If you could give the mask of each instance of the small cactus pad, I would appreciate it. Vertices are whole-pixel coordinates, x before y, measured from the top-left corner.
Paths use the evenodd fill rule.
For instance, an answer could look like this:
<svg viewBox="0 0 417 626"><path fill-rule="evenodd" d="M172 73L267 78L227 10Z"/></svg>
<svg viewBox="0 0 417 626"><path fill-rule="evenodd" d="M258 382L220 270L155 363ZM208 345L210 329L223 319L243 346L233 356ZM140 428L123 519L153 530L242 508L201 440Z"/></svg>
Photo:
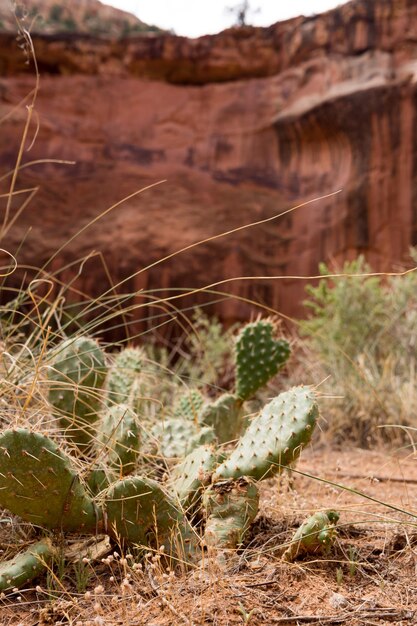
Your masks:
<svg viewBox="0 0 417 626"><path fill-rule="evenodd" d="M261 320L245 326L239 335L236 342L236 395L243 401L248 399L254 395L258 389L265 385L283 367L290 355L290 345L285 339L273 339L274 325L270 320Z"/></svg>
<svg viewBox="0 0 417 626"><path fill-rule="evenodd" d="M28 522L51 529L65 529L69 531L85 531L95 529L97 522L97 511L91 499L80 482L77 472L72 466L70 458L63 453L51 439L39 433L33 433L24 429L4 431L0 437L0 505Z"/></svg>
<svg viewBox="0 0 417 626"><path fill-rule="evenodd" d="M281 472L284 467L289 465L297 459L301 449L310 441L318 414L318 409L315 399L315 394L310 388L301 386L293 388L281 394L266 405L258 416L254 418L228 459L218 467L214 474L214 480L222 480L228 478L237 478L241 476L250 476L259 480Z"/></svg>
<svg viewBox="0 0 417 626"><path fill-rule="evenodd" d="M0 563L0 592L11 590L15 588L21 588L34 579L47 569L48 565L52 559L54 552L51 541L46 538L32 545L25 551L19 554L12 559Z"/></svg>
<svg viewBox="0 0 417 626"><path fill-rule="evenodd" d="M56 348L54 358L48 371L49 387L49 401L62 415L60 423L68 439L82 449L90 443L93 434L92 425L97 419L101 402L100 391L104 383L106 372L105 355L95 340L83 337L69 339L63 342Z"/></svg>
<svg viewBox="0 0 417 626"><path fill-rule="evenodd" d="M129 405L140 421L142 421L146 414L147 408L149 406L150 398L148 397L149 393L144 379L138 375L133 382L131 386L127 403Z"/></svg>
<svg viewBox="0 0 417 626"><path fill-rule="evenodd" d="M107 460L108 465L118 470L121 476L125 476L134 470L140 446L140 435L138 423L136 416L128 405L122 404L110 407L105 414L101 424L101 430L99 438L99 446L104 446L106 453L103 457Z"/></svg>
<svg viewBox="0 0 417 626"><path fill-rule="evenodd" d="M217 463L217 455L210 446L200 446L187 455L185 459L171 471L170 484L174 493L176 493L182 506L187 512L191 509L199 502L203 488L211 481L211 474Z"/></svg>
<svg viewBox="0 0 417 626"><path fill-rule="evenodd" d="M259 494L256 485L249 479L243 477L236 480L221 481L210 486L203 494L203 504L207 517L204 537L206 545L224 549L234 549L241 543L245 533L257 514L259 503Z"/></svg>
<svg viewBox="0 0 417 626"><path fill-rule="evenodd" d="M204 402L204 399L200 392L196 390L190 390L189 392L179 398L174 407L174 417L183 418L193 421L196 421L199 412Z"/></svg>
<svg viewBox="0 0 417 626"><path fill-rule="evenodd" d="M213 430L208 427L201 429L192 421L177 418L177 419L172 418L155 425L151 432L152 441L157 445L156 453L166 459L182 459L197 446L211 443L215 438Z"/></svg>
<svg viewBox="0 0 417 626"><path fill-rule="evenodd" d="M291 562L299 556L304 554L321 552L329 547L336 534L336 525L340 517L339 512L331 511L321 512L316 513L307 519L298 529L294 535L289 546L282 556L283 560Z"/></svg>
<svg viewBox="0 0 417 626"><path fill-rule="evenodd" d="M107 513L108 527L108 532L118 540L124 540L142 547L159 548L162 544L167 552L180 555L182 547L184 554L192 552L195 545L196 540L187 520L179 507L162 489L157 482L143 477L136 476L123 479L113 484L104 495L104 500Z"/></svg>
<svg viewBox="0 0 417 626"><path fill-rule="evenodd" d="M239 436L242 424L241 413L241 402L234 395L228 394L224 394L217 399L214 403L202 407L198 417L199 423L213 428L217 439L219 443L224 443L229 442L235 439Z"/></svg>
<svg viewBox="0 0 417 626"><path fill-rule="evenodd" d="M112 366L109 371L106 385L108 390L108 404L114 404L128 403L130 394L134 383L143 366L145 356L143 350L139 348L124 348L115 358Z"/></svg>

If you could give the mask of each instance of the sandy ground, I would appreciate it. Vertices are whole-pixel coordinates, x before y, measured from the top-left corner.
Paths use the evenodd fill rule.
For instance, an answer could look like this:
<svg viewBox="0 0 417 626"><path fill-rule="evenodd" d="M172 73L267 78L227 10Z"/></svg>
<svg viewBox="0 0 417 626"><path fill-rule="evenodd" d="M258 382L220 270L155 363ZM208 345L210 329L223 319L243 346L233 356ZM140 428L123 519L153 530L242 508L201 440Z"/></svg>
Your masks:
<svg viewBox="0 0 417 626"><path fill-rule="evenodd" d="M169 572L159 558L151 555L141 567L133 566L131 560L115 556L86 565L81 583L69 575L49 582L49 592L45 579L39 579L37 588L13 594L1 600L0 626L92 625L119 626L225 625L246 624L250 626L320 624L372 625L394 624L417 625L417 456L406 452L366 451L353 448L336 451L317 446L304 453L295 472L262 483L260 513L248 533L244 546L223 564L208 556L200 567L188 572ZM282 546L289 541L300 522L313 511L330 509L341 512L337 536L330 553L309 555L289 564L281 560ZM50 600L51 587L55 588L53 601Z"/></svg>

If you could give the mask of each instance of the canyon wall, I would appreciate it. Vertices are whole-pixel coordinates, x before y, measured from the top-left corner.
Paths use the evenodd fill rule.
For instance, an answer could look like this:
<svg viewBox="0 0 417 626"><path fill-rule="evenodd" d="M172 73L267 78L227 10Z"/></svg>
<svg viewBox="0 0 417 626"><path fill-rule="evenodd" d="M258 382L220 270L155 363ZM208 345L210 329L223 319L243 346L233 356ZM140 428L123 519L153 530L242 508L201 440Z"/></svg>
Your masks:
<svg viewBox="0 0 417 626"><path fill-rule="evenodd" d="M166 34L111 40L78 34L35 35L33 40L41 83L21 162L36 162L20 171L15 190L40 188L3 238L2 247L16 254L21 270L14 275L21 281L24 266L45 266L43 276L53 273L63 283L75 279L76 290L97 296L126 278L120 290L137 294L133 302L140 305L172 295L171 311L199 302L215 301L214 310L227 322L245 318L255 310L247 301L253 299L290 317L300 315L305 283L300 277L316 274L319 261L340 263L363 252L378 272L398 268L407 260L409 247L417 243L417 0L357 0L313 18L297 18L265 28L244 27L193 40ZM34 69L13 35L0 34L0 173L14 169L35 79ZM14 216L29 191L14 195L8 215ZM210 296L200 292L183 298L183 290L212 285ZM313 199L317 200L270 221L239 229L281 214L290 208ZM240 230L193 247L195 243L234 229ZM130 198L129 194L160 181L165 181ZM12 182L11 174L1 181L5 193ZM223 297L223 293L238 295L238 299ZM83 264L74 261L89 256ZM7 198L0 198L5 210ZM146 317L147 306L139 314Z"/></svg>

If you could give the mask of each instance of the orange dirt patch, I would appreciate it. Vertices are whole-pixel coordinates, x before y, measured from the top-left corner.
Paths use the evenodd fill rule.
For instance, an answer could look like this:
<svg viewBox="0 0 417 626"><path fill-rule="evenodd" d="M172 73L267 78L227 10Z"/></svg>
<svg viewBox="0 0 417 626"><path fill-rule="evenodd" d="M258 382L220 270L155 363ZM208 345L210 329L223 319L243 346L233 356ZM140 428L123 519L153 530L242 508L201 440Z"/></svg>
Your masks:
<svg viewBox="0 0 417 626"><path fill-rule="evenodd" d="M247 624L251 626L319 624L345 624L351 626L394 624L407 625L417 624L417 469L416 456L381 451L375 452L359 450L335 451L319 446L304 453L295 473L266 481L261 487L261 511L247 536L245 545L222 564L207 555L201 566L190 572L168 572L159 556L150 555L141 567L119 556L86 565L84 590L74 574L67 574L53 585L55 598L51 601L44 578L38 581L38 588L10 595L2 600L0 622L2 626L91 625L115 626L230 625ZM329 553L312 555L290 564L280 559L284 544L289 541L300 522L315 510L334 508L341 513L337 538Z"/></svg>

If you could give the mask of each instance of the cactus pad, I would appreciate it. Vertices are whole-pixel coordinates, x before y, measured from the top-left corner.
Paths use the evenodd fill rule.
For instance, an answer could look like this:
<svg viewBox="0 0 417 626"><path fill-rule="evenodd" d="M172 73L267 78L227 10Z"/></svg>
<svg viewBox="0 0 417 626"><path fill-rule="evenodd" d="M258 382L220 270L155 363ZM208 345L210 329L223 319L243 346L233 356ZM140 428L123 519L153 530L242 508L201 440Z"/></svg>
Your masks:
<svg viewBox="0 0 417 626"><path fill-rule="evenodd" d="M323 551L329 547L336 534L336 525L340 517L339 512L331 511L325 512L318 512L307 519L299 528L294 535L289 546L282 556L283 560L291 562L301 555L308 553L315 553Z"/></svg>
<svg viewBox="0 0 417 626"><path fill-rule="evenodd" d="M196 421L199 412L204 402L203 396L196 390L190 390L189 392L179 398L174 408L174 417L183 418L187 419L191 421Z"/></svg>
<svg viewBox="0 0 417 626"><path fill-rule="evenodd" d="M93 467L88 473L85 478L85 482L88 489L92 496L95 496L106 489L114 482L120 478L119 474L117 474L113 469L106 467Z"/></svg>
<svg viewBox="0 0 417 626"><path fill-rule="evenodd" d="M130 394L134 383L143 366L144 360L144 353L142 349L138 348L126 348L118 353L114 360L113 364L109 371L107 382L108 396L108 403L113 404L128 403Z"/></svg>
<svg viewBox="0 0 417 626"><path fill-rule="evenodd" d="M28 522L51 529L64 529L70 531L88 531L96 528L98 512L80 481L76 470L72 467L70 458L63 453L51 439L38 433L33 433L24 429L4 431L0 437L0 505Z"/></svg>
<svg viewBox="0 0 417 626"><path fill-rule="evenodd" d="M166 420L154 426L151 432L153 441L158 444L157 454L159 454L165 459L171 459L173 458L182 459L195 448L200 445L212 443L215 439L215 435L213 431L209 426L200 430L194 422L182 419L173 419Z"/></svg>
<svg viewBox="0 0 417 626"><path fill-rule="evenodd" d="M217 463L217 455L210 446L200 446L192 451L181 463L174 468L171 474L170 484L173 490L177 495L181 505L187 512L192 509L200 500L203 488L210 482L211 474Z"/></svg>
<svg viewBox="0 0 417 626"><path fill-rule="evenodd" d="M266 405L258 416L254 418L228 459L218 467L214 474L214 480L222 480L228 478L237 478L241 476L250 476L259 480L281 472L283 467L288 466L296 460L302 448L310 441L313 430L315 426L318 413L314 392L309 387L295 387L279 395Z"/></svg>
<svg viewBox="0 0 417 626"><path fill-rule="evenodd" d="M207 516L204 538L206 545L226 549L234 549L241 543L245 533L257 514L259 502L259 494L256 485L249 479L243 477L236 480L221 481L210 486L203 495L203 503Z"/></svg>
<svg viewBox="0 0 417 626"><path fill-rule="evenodd" d="M180 545L186 554L193 551L195 544L194 535L185 517L172 498L166 495L158 483L150 479L134 476L117 482L110 487L104 495L104 500L107 513L108 525L108 532L118 539L124 540L142 547L158 548L163 544L167 552L180 554Z"/></svg>
<svg viewBox="0 0 417 626"><path fill-rule="evenodd" d="M239 436L242 425L241 414L241 402L234 395L228 394L224 394L213 403L205 406L201 410L198 419L199 423L213 428L217 439L219 443L225 443L233 440Z"/></svg>
<svg viewBox="0 0 417 626"><path fill-rule="evenodd" d="M80 337L66 340L58 347L52 365L48 371L49 387L49 401L62 415L60 423L67 437L81 449L85 448L91 441L93 434L92 426L97 419L101 402L100 391L104 383L106 372L105 356L96 341L89 338Z"/></svg>
<svg viewBox="0 0 417 626"><path fill-rule="evenodd" d="M99 442L104 447L107 452L105 457L108 464L119 471L120 476L124 476L130 473L134 470L140 446L140 434L136 416L127 404L119 404L109 408L102 421Z"/></svg>
<svg viewBox="0 0 417 626"><path fill-rule="evenodd" d="M54 550L50 539L44 539L29 547L26 551L22 552L12 559L0 563L0 592L2 592L21 587L30 582L40 574L45 571L54 554Z"/></svg>
<svg viewBox="0 0 417 626"><path fill-rule="evenodd" d="M253 396L257 390L267 383L281 369L288 359L290 354L290 347L288 342L282 338L277 340L273 338L274 326L272 322L267 320L261 320L245 326L239 335L236 342L236 395L243 401Z"/></svg>

